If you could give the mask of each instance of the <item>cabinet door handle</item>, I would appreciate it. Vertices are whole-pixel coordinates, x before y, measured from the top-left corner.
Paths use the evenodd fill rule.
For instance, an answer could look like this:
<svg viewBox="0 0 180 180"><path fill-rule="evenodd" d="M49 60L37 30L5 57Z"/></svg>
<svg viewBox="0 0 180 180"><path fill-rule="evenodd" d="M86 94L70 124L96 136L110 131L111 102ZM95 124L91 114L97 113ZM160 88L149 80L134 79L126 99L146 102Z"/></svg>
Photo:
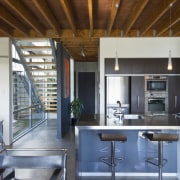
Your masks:
<svg viewBox="0 0 180 180"><path fill-rule="evenodd" d="M175 96L175 105L174 103L175 107L176 109L177 107L177 102L178 98L179 97Z"/></svg>
<svg viewBox="0 0 180 180"><path fill-rule="evenodd" d="M137 108L139 108L139 96L137 96Z"/></svg>

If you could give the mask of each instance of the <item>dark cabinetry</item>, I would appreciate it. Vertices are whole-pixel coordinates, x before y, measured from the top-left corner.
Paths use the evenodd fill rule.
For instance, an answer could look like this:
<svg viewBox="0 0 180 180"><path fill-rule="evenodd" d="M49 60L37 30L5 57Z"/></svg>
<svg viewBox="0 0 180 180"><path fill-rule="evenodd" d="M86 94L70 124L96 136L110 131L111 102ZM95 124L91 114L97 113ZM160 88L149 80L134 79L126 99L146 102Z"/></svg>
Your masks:
<svg viewBox="0 0 180 180"><path fill-rule="evenodd" d="M168 79L168 90L169 94L168 92L169 100L169 112L170 114L180 112L180 76L169 76Z"/></svg>
<svg viewBox="0 0 180 180"><path fill-rule="evenodd" d="M144 114L144 100L145 102L144 97L145 97L144 92L144 76L132 76L131 79L131 113L134 114L132 113L137 113Z"/></svg>
<svg viewBox="0 0 180 180"><path fill-rule="evenodd" d="M167 69L167 64L168 58L119 58L119 64L120 68L119 71L114 71L114 60L116 59L110 58L105 58L105 74L143 74L169 74L169 71ZM170 73L173 74L180 74L180 58L173 58L173 69ZM162 68L159 68L160 67Z"/></svg>

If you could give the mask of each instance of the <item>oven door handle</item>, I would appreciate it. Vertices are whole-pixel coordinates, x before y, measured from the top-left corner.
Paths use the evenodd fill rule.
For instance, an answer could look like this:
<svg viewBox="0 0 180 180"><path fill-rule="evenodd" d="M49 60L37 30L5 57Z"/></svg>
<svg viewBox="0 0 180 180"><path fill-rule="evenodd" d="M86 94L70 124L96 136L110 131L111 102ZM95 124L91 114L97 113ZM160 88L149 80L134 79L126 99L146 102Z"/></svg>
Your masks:
<svg viewBox="0 0 180 180"><path fill-rule="evenodd" d="M155 99L151 98L153 99L148 99L149 104L150 103L155 102L159 99Z"/></svg>

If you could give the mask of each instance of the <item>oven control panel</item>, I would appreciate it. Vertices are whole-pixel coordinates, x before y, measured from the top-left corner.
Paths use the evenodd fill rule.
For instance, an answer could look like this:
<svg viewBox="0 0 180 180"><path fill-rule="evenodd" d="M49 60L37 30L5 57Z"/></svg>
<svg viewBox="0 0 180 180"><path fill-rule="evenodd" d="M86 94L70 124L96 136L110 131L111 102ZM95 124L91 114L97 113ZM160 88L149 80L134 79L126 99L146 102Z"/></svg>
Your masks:
<svg viewBox="0 0 180 180"><path fill-rule="evenodd" d="M160 92L145 92L145 97L168 97L168 93L166 92L162 92L164 93Z"/></svg>

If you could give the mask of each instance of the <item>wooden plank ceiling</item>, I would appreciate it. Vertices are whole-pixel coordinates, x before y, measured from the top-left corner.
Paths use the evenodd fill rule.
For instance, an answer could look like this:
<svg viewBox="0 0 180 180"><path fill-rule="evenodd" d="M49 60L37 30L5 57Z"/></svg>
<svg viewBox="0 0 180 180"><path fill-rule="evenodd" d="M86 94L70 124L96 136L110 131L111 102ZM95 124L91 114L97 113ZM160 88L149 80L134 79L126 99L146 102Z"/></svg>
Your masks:
<svg viewBox="0 0 180 180"><path fill-rule="evenodd" d="M64 46L73 58L77 61L97 61L98 57L99 37L150 37L154 36L161 37L169 36L171 30L171 36L180 37L180 0L0 0L0 37L8 36L14 38L52 38L59 42L62 42ZM85 57L80 54L82 48L85 54ZM173 3L172 7L170 9L170 3Z"/></svg>

